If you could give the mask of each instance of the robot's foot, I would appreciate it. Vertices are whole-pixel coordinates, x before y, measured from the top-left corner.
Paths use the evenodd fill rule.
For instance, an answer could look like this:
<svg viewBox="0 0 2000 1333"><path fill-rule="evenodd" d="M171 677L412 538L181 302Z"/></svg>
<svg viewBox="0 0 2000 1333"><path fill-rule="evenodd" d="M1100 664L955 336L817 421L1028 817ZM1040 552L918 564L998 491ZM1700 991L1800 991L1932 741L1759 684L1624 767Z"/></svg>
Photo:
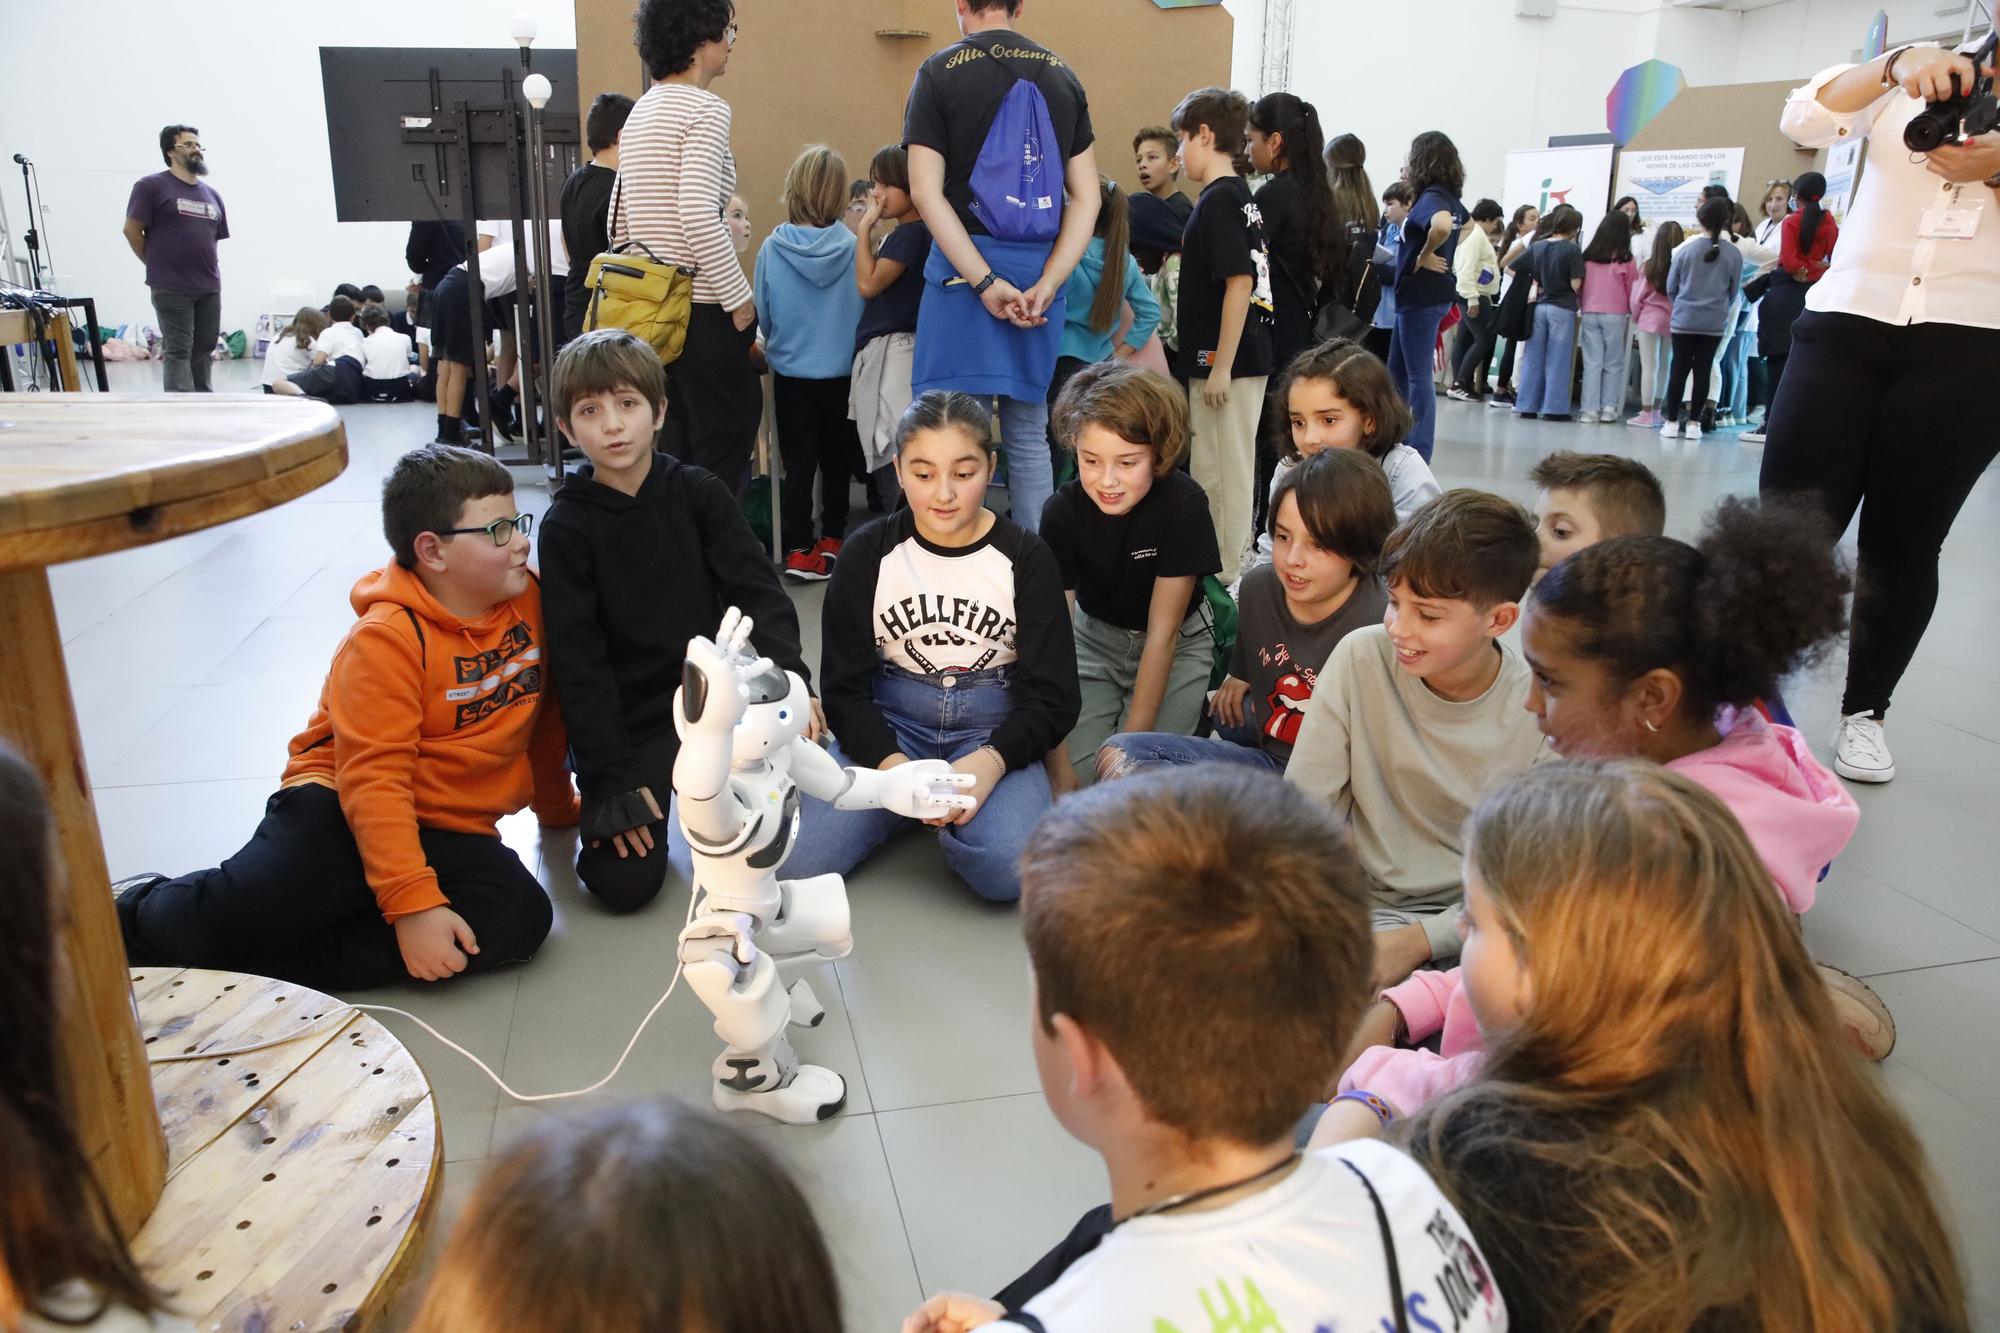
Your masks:
<svg viewBox="0 0 2000 1333"><path fill-rule="evenodd" d="M809 1027L818 1027L826 1016L826 1012L808 983L802 978L793 983L787 992L790 1004L789 1022L794 1025Z"/></svg>
<svg viewBox="0 0 2000 1333"><path fill-rule="evenodd" d="M841 1075L823 1067L801 1064L792 1079L783 1086L772 1090L751 1092L737 1091L718 1081L713 1087L713 1104L721 1111L753 1111L787 1124L808 1125L829 1119L841 1110L846 1101L846 1085Z"/></svg>

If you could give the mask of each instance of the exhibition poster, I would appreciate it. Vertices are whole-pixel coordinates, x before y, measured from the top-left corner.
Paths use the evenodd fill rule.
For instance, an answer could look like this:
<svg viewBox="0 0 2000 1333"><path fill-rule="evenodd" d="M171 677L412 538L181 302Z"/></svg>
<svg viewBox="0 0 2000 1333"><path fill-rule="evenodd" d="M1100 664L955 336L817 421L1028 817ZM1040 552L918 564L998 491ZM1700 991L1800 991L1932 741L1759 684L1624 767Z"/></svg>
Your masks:
<svg viewBox="0 0 2000 1333"><path fill-rule="evenodd" d="M1648 225L1672 219L1691 232L1698 229L1695 217L1703 188L1714 183L1724 186L1733 198L1739 197L1744 151L1743 147L1699 149L1626 150L1618 156L1615 197L1634 196Z"/></svg>

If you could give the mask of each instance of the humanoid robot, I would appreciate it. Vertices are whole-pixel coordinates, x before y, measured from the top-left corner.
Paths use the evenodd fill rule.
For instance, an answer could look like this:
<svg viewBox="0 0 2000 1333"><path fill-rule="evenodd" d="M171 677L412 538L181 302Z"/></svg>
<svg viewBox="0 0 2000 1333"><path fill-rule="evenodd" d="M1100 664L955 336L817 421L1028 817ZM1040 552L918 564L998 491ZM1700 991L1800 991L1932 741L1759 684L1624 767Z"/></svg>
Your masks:
<svg viewBox="0 0 2000 1333"><path fill-rule="evenodd" d="M786 1025L816 1026L825 1014L805 980L784 986L779 967L842 958L852 950L849 907L841 875L782 881L777 875L797 833L800 789L843 810L882 808L913 819L937 819L974 805L961 791L975 781L940 760L914 760L887 771L840 767L826 751L804 738L812 711L805 682L748 648L751 620L732 607L723 617L715 639L691 639L676 704L676 726L682 740L673 775L678 817L693 856L693 915L679 937L678 952L686 980L711 1012L725 1049L712 1065L714 1104L721 1110L753 1110L787 1123L810 1124L836 1114L845 1102L845 1079L828 1068L800 1063L786 1036Z"/></svg>

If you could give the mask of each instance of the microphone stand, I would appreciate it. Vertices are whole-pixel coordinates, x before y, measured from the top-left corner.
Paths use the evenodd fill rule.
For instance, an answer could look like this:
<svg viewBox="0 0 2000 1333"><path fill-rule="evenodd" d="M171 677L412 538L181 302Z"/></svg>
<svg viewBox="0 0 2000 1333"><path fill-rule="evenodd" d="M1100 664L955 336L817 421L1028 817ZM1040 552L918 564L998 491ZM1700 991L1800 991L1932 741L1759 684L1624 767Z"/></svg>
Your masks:
<svg viewBox="0 0 2000 1333"><path fill-rule="evenodd" d="M24 238L29 255L33 286L38 290L42 289L41 240L37 229L38 213L30 173L31 163L24 155L16 154L15 161L20 165L28 211L28 224Z"/></svg>

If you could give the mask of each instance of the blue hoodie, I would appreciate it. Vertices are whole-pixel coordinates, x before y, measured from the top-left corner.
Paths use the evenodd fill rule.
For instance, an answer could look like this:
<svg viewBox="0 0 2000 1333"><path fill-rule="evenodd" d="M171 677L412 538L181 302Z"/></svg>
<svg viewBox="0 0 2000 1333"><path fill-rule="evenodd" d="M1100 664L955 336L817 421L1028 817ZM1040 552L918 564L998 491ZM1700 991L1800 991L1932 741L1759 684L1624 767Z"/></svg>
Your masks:
<svg viewBox="0 0 2000 1333"><path fill-rule="evenodd" d="M828 380L846 377L852 373L855 334L864 306L854 275L856 237L841 222L818 228L789 224L780 225L762 244L755 268L754 297L771 370L791 378Z"/></svg>
<svg viewBox="0 0 2000 1333"><path fill-rule="evenodd" d="M1093 363L1111 357L1117 321L1110 331L1100 333L1091 327L1090 316L1104 271L1107 247L1100 236L1091 241L1065 286L1067 310L1059 355ZM1135 259L1128 254L1125 259L1124 300L1132 306L1133 322L1125 340L1135 351L1143 347L1160 322L1160 309Z"/></svg>

